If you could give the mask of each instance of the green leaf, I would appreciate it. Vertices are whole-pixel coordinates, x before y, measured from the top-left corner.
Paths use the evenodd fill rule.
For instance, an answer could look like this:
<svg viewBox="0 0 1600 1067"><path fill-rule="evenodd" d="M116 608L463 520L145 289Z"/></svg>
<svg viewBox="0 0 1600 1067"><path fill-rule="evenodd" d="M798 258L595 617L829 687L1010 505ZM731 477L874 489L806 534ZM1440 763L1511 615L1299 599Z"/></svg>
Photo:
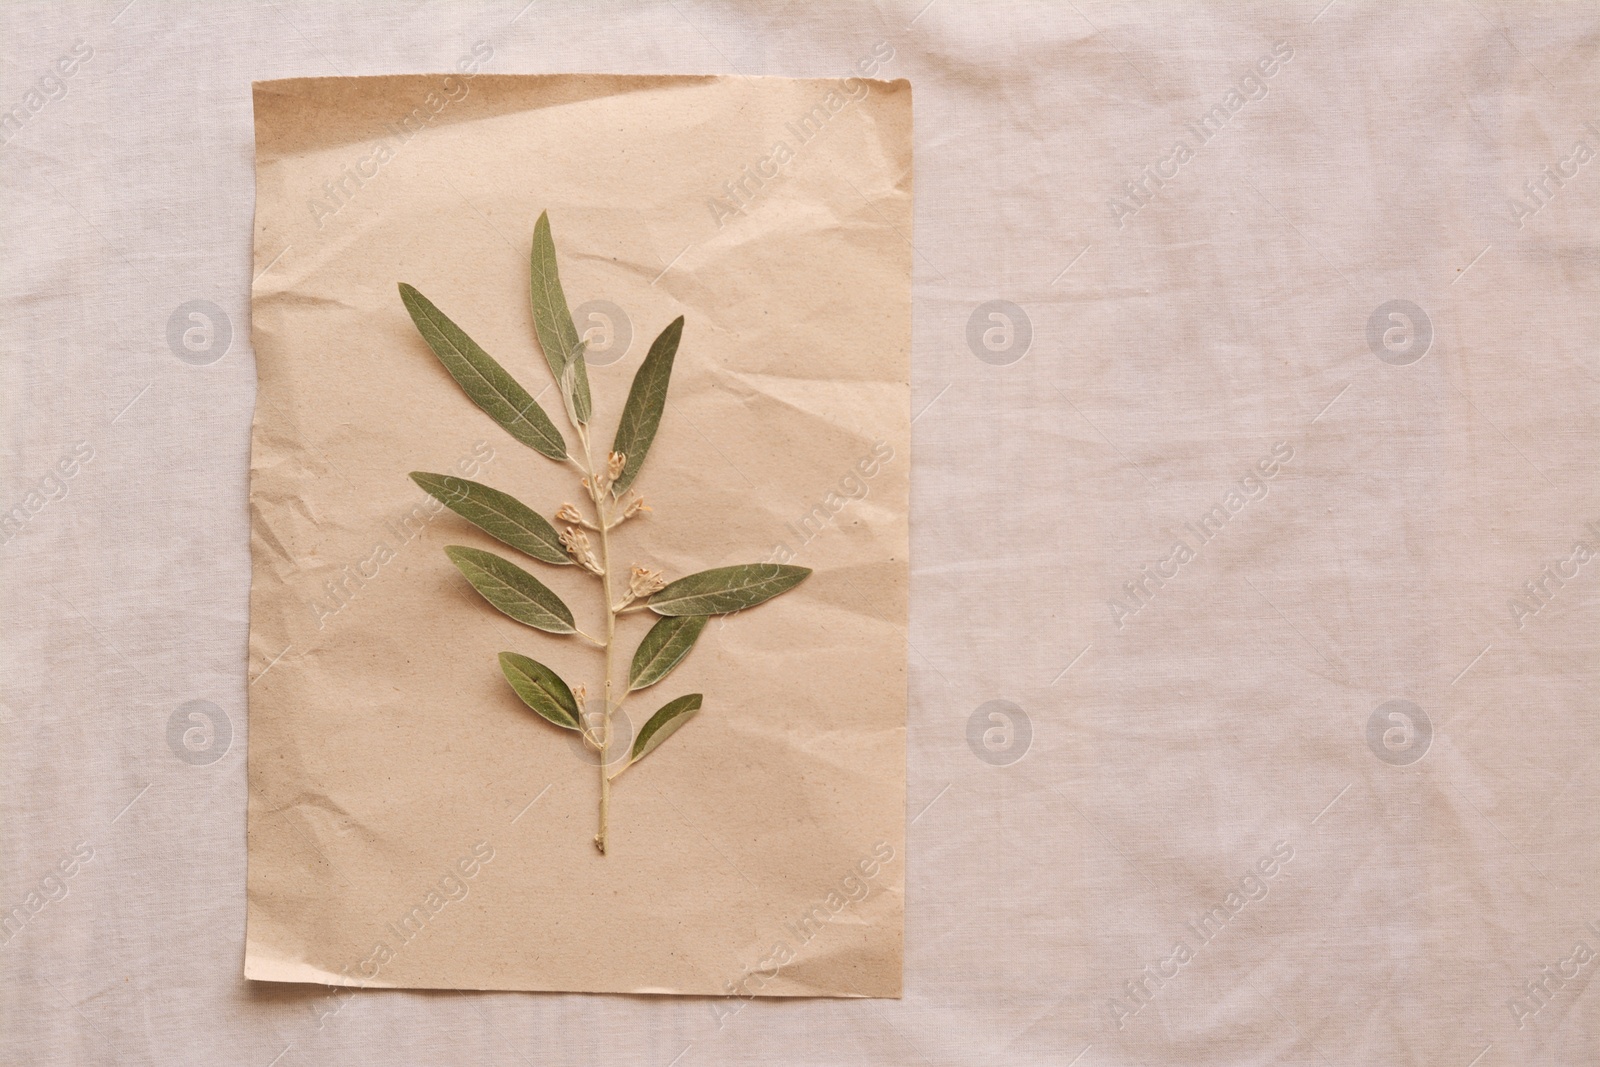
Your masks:
<svg viewBox="0 0 1600 1067"><path fill-rule="evenodd" d="M534 398L501 366L414 287L401 282L399 289L403 301L421 335L468 397L519 441L554 460L564 460L567 455L564 439Z"/></svg>
<svg viewBox="0 0 1600 1067"><path fill-rule="evenodd" d="M663 706L647 722L635 739L630 758L630 764L639 761L655 749L680 728L701 708L703 694L690 694L676 699Z"/></svg>
<svg viewBox="0 0 1600 1067"><path fill-rule="evenodd" d="M645 637L634 654L630 670L629 691L645 688L664 678L684 659L693 646L708 620L707 615L665 617L659 620Z"/></svg>
<svg viewBox="0 0 1600 1067"><path fill-rule="evenodd" d="M625 469L614 484L614 491L619 494L625 491L637 476L660 423L674 358L680 342L684 321L681 315L665 328L655 341L635 375L611 450L626 455Z"/></svg>
<svg viewBox="0 0 1600 1067"><path fill-rule="evenodd" d="M505 544L541 561L556 565L571 565L572 561L561 544L558 533L546 519L509 495L479 483L458 477L413 471L410 476L417 485L447 507Z"/></svg>
<svg viewBox="0 0 1600 1067"><path fill-rule="evenodd" d="M732 566L703 571L672 582L651 597L647 607L664 616L711 615L738 611L757 605L794 587L812 573L809 568L764 563Z"/></svg>
<svg viewBox="0 0 1600 1067"><path fill-rule="evenodd" d="M580 344L570 364L575 368L574 410L579 422L587 423L592 412L589 383L586 368L585 354L587 342Z"/></svg>
<svg viewBox="0 0 1600 1067"><path fill-rule="evenodd" d="M463 546L449 546L444 550L465 577L489 603L508 616L529 626L551 633L575 633L574 616L559 597L533 576L510 562L490 552Z"/></svg>
<svg viewBox="0 0 1600 1067"><path fill-rule="evenodd" d="M573 356L568 360L561 381L564 399L569 417L576 423L588 423L591 412L591 404L584 352L586 348L586 342L580 342Z"/></svg>
<svg viewBox="0 0 1600 1067"><path fill-rule="evenodd" d="M531 256L531 293L536 332L554 379L563 393L569 412L575 422L587 423L591 413L591 401L583 351L559 277L556 255L547 212L538 218L535 228Z"/></svg>
<svg viewBox="0 0 1600 1067"><path fill-rule="evenodd" d="M555 725L572 730L580 730L578 705L568 685L551 669L526 656L510 652L501 652L499 659L504 676L527 706Z"/></svg>

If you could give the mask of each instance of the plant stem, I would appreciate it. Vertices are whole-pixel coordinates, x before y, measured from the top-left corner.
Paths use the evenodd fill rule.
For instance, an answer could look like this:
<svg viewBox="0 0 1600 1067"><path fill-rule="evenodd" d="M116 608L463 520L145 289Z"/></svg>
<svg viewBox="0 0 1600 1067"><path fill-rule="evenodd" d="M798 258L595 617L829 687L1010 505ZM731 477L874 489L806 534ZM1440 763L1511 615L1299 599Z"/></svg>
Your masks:
<svg viewBox="0 0 1600 1067"><path fill-rule="evenodd" d="M607 773L612 739L612 682L616 616L612 594L612 569L609 548L609 530L612 524L607 505L607 493L601 489L593 459L586 425L577 424L578 434L582 443L590 496L596 515L595 529L599 536L600 577L606 613L604 641L599 643L604 648L603 716L599 752L600 791L598 829L594 841L599 853L605 854L608 828L610 781Z"/></svg>
<svg viewBox="0 0 1600 1067"><path fill-rule="evenodd" d="M606 847L607 824L609 808L610 780L607 774L612 733L612 674L616 616L612 600L612 571L603 494L596 490L593 497L599 522L601 576L606 614L604 657L604 720L600 753L600 785L599 830L595 840L598 850L604 855ZM591 486L595 486L596 479L591 474Z"/></svg>

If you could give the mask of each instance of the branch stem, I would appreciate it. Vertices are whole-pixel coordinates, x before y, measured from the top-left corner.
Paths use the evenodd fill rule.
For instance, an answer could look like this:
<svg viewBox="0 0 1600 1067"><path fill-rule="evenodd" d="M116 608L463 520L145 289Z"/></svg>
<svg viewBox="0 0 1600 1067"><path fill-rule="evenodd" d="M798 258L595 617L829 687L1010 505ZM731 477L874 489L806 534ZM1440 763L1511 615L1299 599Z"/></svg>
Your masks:
<svg viewBox="0 0 1600 1067"><path fill-rule="evenodd" d="M597 849L605 854L610 793L610 780L607 773L612 739L612 680L616 614L612 607L611 572L608 535L603 497L597 490L593 497L599 522L600 558L602 569L601 577L606 614L604 661L603 712L604 716L600 760L600 788L599 829L596 838ZM590 477L591 487L596 483L592 473Z"/></svg>
<svg viewBox="0 0 1600 1067"><path fill-rule="evenodd" d="M606 610L604 640L595 642L604 648L603 714L598 748L600 787L598 830L593 841L601 854L606 853L610 797L610 778L608 774L613 736L613 682L615 634L617 613L613 605L609 531L615 525L611 521L608 493L601 489L591 450L587 427L578 423L577 430L584 451L584 465L590 498L595 511L596 522L592 527L599 535L600 578L603 600Z"/></svg>

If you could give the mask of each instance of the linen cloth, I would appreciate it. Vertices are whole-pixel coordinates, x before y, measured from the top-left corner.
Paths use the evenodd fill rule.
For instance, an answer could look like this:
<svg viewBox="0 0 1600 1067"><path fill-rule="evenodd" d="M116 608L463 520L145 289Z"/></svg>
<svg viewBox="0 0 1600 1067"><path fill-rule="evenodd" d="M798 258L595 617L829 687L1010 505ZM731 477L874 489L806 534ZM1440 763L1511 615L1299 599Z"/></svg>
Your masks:
<svg viewBox="0 0 1600 1067"><path fill-rule="evenodd" d="M467 4L114 3L5 6L0 165L8 206L0 313L4 341L3 756L0 903L13 918L0 943L0 1062L15 1063L967 1064L1589 1064L1600 1061L1596 805L1597 497L1600 19L1593 6L1528 4L1008 5ZM911 79L916 107L911 629L905 998L851 1001L329 991L243 980L245 691L267 663L246 661L253 79L449 70L480 41L493 48L485 70L841 76L878 54L878 77Z"/></svg>

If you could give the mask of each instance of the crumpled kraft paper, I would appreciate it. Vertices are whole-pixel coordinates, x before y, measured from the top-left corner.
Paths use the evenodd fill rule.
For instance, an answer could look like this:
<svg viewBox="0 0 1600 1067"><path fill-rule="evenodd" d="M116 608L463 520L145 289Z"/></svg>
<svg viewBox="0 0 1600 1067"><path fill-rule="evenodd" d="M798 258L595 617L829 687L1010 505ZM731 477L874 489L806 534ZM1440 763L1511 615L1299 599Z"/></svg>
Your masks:
<svg viewBox="0 0 1600 1067"><path fill-rule="evenodd" d="M467 60L451 75L286 80L256 84L257 201L252 331L260 379L251 468L252 555L247 978L357 986L755 995L899 996L902 952L911 194L910 86L903 81L480 74ZM675 576L738 562L793 562L816 572L794 592L731 619L713 619L685 664L623 708L633 728L674 695L704 692L704 710L613 789L609 855L593 848L599 776L591 757L521 704L497 669L501 650L525 652L599 692L599 650L522 627L482 603L441 551L449 543L496 548L491 538L429 500L406 476L412 469L458 474L510 492L547 516L579 494L575 473L521 446L468 400L417 335L396 290L413 283L527 386L572 441L532 329L527 266L534 220L549 210L568 301L589 340L597 442L608 442L634 372L654 336L680 313L687 319L660 431L636 486L654 510L617 532L620 555ZM581 625L599 626L598 592L577 570L525 562L574 608ZM637 613L621 619L621 663L649 626Z"/></svg>

